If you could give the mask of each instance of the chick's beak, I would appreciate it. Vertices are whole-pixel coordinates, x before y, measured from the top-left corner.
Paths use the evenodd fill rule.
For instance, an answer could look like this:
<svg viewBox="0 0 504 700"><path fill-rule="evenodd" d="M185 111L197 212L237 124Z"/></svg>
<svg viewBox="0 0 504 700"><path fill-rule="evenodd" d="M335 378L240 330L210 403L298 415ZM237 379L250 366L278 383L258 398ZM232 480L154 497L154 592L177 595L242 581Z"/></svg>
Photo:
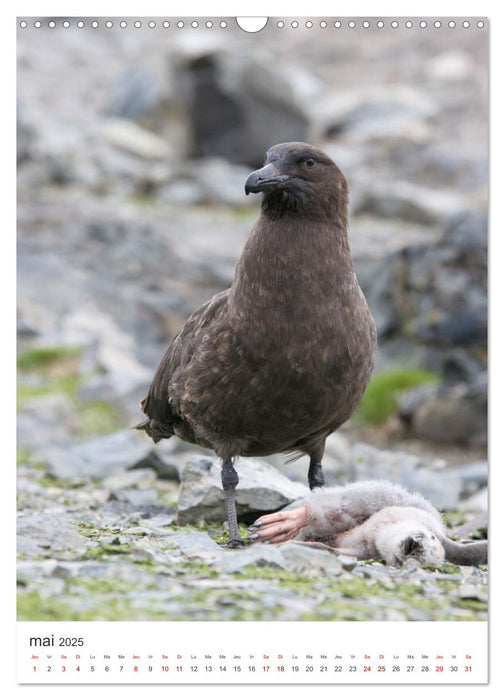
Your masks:
<svg viewBox="0 0 504 700"><path fill-rule="evenodd" d="M277 188L283 183L289 179L289 175L283 175L278 172L272 163L269 163L262 168L251 173L248 177L245 184L245 194L262 192Z"/></svg>

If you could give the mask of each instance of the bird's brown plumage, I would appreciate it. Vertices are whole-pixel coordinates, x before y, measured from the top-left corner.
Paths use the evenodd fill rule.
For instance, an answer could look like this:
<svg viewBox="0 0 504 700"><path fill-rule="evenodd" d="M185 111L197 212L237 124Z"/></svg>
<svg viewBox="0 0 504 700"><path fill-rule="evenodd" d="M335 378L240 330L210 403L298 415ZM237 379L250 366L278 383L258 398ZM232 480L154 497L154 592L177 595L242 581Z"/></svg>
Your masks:
<svg viewBox="0 0 504 700"><path fill-rule="evenodd" d="M148 417L140 426L156 441L174 434L187 441L211 448L224 460L241 455L258 456L281 452L306 453L318 464L322 457L326 438L352 415L364 392L372 370L376 340L375 327L355 275L347 239L348 190L345 178L330 158L308 143L285 143L268 150L266 166L249 177L246 190L264 192L261 214L243 250L231 288L218 294L192 314L168 348L141 408Z"/></svg>

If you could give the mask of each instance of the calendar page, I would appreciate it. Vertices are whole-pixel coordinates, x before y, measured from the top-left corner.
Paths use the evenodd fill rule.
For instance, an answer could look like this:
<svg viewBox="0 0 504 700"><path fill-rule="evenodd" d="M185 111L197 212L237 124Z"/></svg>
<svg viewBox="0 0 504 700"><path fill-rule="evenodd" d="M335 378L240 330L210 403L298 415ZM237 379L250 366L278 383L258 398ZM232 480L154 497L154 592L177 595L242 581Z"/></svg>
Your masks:
<svg viewBox="0 0 504 700"><path fill-rule="evenodd" d="M17 679L19 686L90 684L214 685L487 684L488 676L487 266L489 17L483 16L310 16L308 6L302 16L23 15L16 18L17 46Z"/></svg>

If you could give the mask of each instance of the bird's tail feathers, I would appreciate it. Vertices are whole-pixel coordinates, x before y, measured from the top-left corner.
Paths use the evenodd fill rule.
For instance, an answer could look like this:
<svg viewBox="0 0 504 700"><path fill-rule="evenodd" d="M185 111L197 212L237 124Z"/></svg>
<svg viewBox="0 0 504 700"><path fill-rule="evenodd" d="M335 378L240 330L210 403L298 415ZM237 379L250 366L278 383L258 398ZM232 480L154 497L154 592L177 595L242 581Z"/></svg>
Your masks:
<svg viewBox="0 0 504 700"><path fill-rule="evenodd" d="M132 428L145 431L150 438L156 443L163 439L169 439L174 434L172 430L161 424L156 420L148 418L148 419L139 423Z"/></svg>

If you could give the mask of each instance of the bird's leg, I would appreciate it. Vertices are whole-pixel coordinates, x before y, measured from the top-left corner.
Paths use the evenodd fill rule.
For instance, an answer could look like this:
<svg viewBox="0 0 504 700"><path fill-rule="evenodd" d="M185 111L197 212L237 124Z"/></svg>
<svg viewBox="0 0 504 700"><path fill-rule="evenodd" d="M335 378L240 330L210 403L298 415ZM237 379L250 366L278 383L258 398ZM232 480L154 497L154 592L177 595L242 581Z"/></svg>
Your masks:
<svg viewBox="0 0 504 700"><path fill-rule="evenodd" d="M229 527L229 538L227 546L231 548L236 548L244 546L244 540L239 536L235 500L235 490L239 480L238 475L233 466L231 459L224 459L222 464L221 473L221 479L226 501Z"/></svg>
<svg viewBox="0 0 504 700"><path fill-rule="evenodd" d="M323 474L321 461L313 457L310 457L310 462L308 476L308 481L310 490L319 487L324 486L325 482L325 479Z"/></svg>

